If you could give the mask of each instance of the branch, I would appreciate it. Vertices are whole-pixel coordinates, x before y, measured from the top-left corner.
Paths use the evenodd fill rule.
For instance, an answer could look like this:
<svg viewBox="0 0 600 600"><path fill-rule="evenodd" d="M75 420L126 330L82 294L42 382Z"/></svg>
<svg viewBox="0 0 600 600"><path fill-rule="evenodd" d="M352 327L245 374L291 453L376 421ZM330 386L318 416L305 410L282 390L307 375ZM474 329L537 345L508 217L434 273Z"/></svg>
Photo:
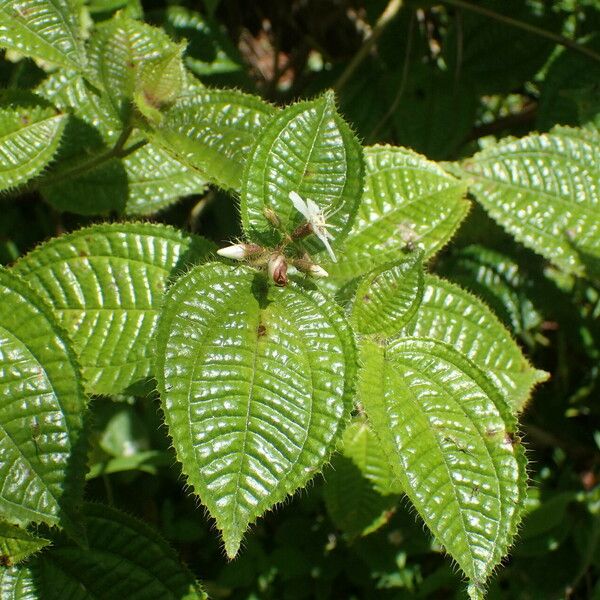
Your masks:
<svg viewBox="0 0 600 600"><path fill-rule="evenodd" d="M390 0L384 10L381 14L371 32L340 76L332 88L338 93L344 87L355 71L368 55L376 42L383 32L386 27L399 11L403 4L403 0Z"/></svg>
<svg viewBox="0 0 600 600"><path fill-rule="evenodd" d="M581 53L596 61L600 62L600 54L564 36L541 28L536 26L513 18L494 11L490 9L462 0L441 0L443 3L468 10L483 15L511 26L551 40L567 48Z"/></svg>

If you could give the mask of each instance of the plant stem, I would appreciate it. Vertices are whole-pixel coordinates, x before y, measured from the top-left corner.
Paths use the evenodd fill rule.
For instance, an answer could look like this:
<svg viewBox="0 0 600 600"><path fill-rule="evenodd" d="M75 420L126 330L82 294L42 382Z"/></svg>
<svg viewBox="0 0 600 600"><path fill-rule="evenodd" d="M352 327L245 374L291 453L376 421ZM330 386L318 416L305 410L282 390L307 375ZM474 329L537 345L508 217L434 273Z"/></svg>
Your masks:
<svg viewBox="0 0 600 600"><path fill-rule="evenodd" d="M358 67L364 60L370 52L375 43L391 20L396 16L403 4L403 0L390 0L375 24L371 32L340 76L334 85L334 89L337 93L343 88Z"/></svg>
<svg viewBox="0 0 600 600"><path fill-rule="evenodd" d="M75 178L83 173L92 170L102 164L114 158L122 158L130 154L147 143L146 139L133 144L127 148L123 148L133 131L133 126L124 128L113 147L71 167L63 171L60 171L49 177L39 181L44 187L55 184L68 178Z"/></svg>
<svg viewBox="0 0 600 600"><path fill-rule="evenodd" d="M564 36L544 29L497 12L479 5L473 4L465 0L441 0L443 3L477 13L483 15L511 26L551 40L558 44L581 53L596 61L600 62L600 54Z"/></svg>

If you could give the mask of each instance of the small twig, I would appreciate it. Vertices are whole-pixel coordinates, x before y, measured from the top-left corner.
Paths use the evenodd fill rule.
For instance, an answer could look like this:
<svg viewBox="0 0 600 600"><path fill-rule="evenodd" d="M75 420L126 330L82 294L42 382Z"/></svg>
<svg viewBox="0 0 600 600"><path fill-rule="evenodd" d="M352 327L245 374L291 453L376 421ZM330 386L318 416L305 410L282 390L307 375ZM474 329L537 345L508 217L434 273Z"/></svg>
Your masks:
<svg viewBox="0 0 600 600"><path fill-rule="evenodd" d="M404 0L390 0L378 19L369 36L364 41L358 51L344 70L334 85L334 90L338 92L344 87L355 71L368 55L376 42L381 35L388 24L396 15L402 6Z"/></svg>
<svg viewBox="0 0 600 600"><path fill-rule="evenodd" d="M565 47L581 53L596 61L600 62L600 54L562 35L549 31L528 23L515 19L479 5L473 4L464 0L440 0L444 3L478 13L511 26L551 40Z"/></svg>
<svg viewBox="0 0 600 600"><path fill-rule="evenodd" d="M473 128L467 137L466 141L473 141L485 136L499 133L512 128L531 124L535 119L537 112L537 103L533 102L525 105L520 112L501 117L493 121L478 126Z"/></svg>
<svg viewBox="0 0 600 600"><path fill-rule="evenodd" d="M403 96L408 75L408 69L410 61L410 57L412 48L412 42L415 16L414 11L409 22L409 26L407 38L407 43L400 86L390 106L387 111L374 128L368 137L367 144L371 144L375 140L377 135L381 129L396 110Z"/></svg>

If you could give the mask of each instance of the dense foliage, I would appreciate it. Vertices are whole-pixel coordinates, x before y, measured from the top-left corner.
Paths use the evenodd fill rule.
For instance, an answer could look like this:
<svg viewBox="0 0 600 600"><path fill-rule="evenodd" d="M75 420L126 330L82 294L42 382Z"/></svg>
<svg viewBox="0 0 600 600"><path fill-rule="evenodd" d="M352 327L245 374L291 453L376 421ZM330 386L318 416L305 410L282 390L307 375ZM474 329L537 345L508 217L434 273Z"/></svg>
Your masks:
<svg viewBox="0 0 600 600"><path fill-rule="evenodd" d="M0 0L0 481L0 598L5 599L88 598L322 598L600 598L600 325L600 6L596 0L466 0L261 1Z"/></svg>

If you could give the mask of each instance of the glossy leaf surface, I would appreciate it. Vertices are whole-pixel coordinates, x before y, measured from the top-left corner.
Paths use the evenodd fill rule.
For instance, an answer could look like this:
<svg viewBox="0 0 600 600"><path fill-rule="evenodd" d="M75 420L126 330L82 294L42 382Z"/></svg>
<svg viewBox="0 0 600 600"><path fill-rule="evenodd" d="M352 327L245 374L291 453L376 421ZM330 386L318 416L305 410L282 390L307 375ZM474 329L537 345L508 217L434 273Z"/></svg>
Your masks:
<svg viewBox="0 0 600 600"><path fill-rule="evenodd" d="M211 244L202 238L187 236L167 226L144 223L117 223L110 225L92 226L47 242L18 261L14 267L52 306L61 323L71 335L75 349L82 366L87 392L97 394L114 394L122 391L131 384L151 374L152 341L167 280L177 268L183 268L188 261L202 259L212 248Z"/></svg>
<svg viewBox="0 0 600 600"><path fill-rule="evenodd" d="M0 458L0 518L10 523L25 526L31 522L65 527L73 534L80 535L76 522L78 506L82 498L86 457L83 422L86 403L77 362L66 333L59 325L50 309L24 281L3 268L0 272Z"/></svg>
<svg viewBox="0 0 600 600"><path fill-rule="evenodd" d="M250 149L275 111L273 107L255 97L235 91L214 89L202 91L183 99L174 107L165 114L164 120L159 128L148 133L152 140L188 167L197 171L208 180L226 189L238 190L240 186L242 170Z"/></svg>
<svg viewBox="0 0 600 600"><path fill-rule="evenodd" d="M161 316L157 340L157 375L165 418L178 456L189 483L200 496L221 531L227 555L235 556L248 525L306 483L323 467L350 412L355 365L353 337L340 309L317 291L291 285L285 288L268 285L265 276L246 267L232 268L215 262L195 268L176 282L169 292Z"/></svg>
<svg viewBox="0 0 600 600"><path fill-rule="evenodd" d="M21 185L40 173L52 160L58 148L67 120L67 115L59 114L52 107L30 106L0 107L0 191L9 189Z"/></svg>
<svg viewBox="0 0 600 600"><path fill-rule="evenodd" d="M206 595L191 573L183 566L175 553L155 531L143 523L108 506L87 504L84 511L89 540L89 548L84 551L62 536L58 536L54 546L21 567L13 567L0 570L0 590L3 600L62 600L66 598L81 600L113 600L119 598L131 600L204 600Z"/></svg>
<svg viewBox="0 0 600 600"><path fill-rule="evenodd" d="M273 244L281 240L281 234L275 231L265 216L264 209L271 209L280 218L282 229L290 232L306 220L294 207L289 197L290 192L296 192L304 201L311 199L326 216L334 246L347 234L358 208L362 187L362 150L349 127L337 113L333 94L328 93L315 100L294 104L279 113L263 131L248 161L244 176L241 201L241 214L243 227L249 238L260 243ZM316 240L307 237L308 246L314 251L323 251L323 245Z"/></svg>
<svg viewBox="0 0 600 600"><path fill-rule="evenodd" d="M63 67L80 69L84 67L86 62L81 33L74 2L70 0L0 0L0 47L10 48L28 56L54 63Z"/></svg>
<svg viewBox="0 0 600 600"><path fill-rule="evenodd" d="M361 350L362 368L359 386L359 395L379 440L405 492L436 538L456 561L475 587L481 587L505 554L516 531L525 494L526 479L524 450L515 437L516 422L503 398L481 370L450 346L433 340L406 338L391 348L385 349L366 339Z"/></svg>
<svg viewBox="0 0 600 600"><path fill-rule="evenodd" d="M470 188L478 200L493 218L522 243L545 257L564 270L578 274L584 274L587 261L600 259L600 195L598 183L600 179L600 133L593 131L560 127L547 134L533 134L519 140L508 139L486 149L462 163L462 167L472 183Z"/></svg>
<svg viewBox="0 0 600 600"><path fill-rule="evenodd" d="M403 261L396 264L384 266L367 275L358 287L352 309L352 319L358 333L365 334L379 334L385 336L390 336L399 331L405 323L411 320L418 309L423 294L424 284L424 275L420 252L415 252Z"/></svg>
<svg viewBox="0 0 600 600"><path fill-rule="evenodd" d="M402 344L402 337L409 336L431 338L448 344L475 363L491 379L501 392L506 401L517 411L521 411L530 395L533 386L545 380L548 376L545 372L534 369L523 355L519 347L491 310L474 296L454 284L431 275L427 275L421 304L413 320L400 331L397 337L398 343Z"/></svg>
<svg viewBox="0 0 600 600"><path fill-rule="evenodd" d="M375 267L404 258L406 248L415 246L423 249L426 257L433 255L449 241L459 224L466 215L469 204L463 197L466 191L464 183L449 175L436 164L407 149L384 146L374 146L365 149L365 188L357 217L340 254L337 265L327 262L325 269L334 277L341 279L351 279L369 271Z"/></svg>

